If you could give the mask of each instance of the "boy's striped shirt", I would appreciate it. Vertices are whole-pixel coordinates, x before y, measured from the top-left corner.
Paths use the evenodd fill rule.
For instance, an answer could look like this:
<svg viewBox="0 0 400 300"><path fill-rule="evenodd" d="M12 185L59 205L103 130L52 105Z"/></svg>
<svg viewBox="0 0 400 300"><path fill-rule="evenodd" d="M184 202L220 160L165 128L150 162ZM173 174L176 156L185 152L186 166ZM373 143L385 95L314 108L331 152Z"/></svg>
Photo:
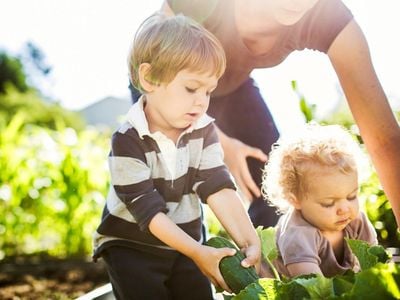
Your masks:
<svg viewBox="0 0 400 300"><path fill-rule="evenodd" d="M104 247L116 244L144 248L170 248L149 232L148 226L152 218L159 212L163 212L182 229L197 241L201 240L202 211L199 198L204 204L210 195L224 188L236 188L227 169L223 162L223 152L218 140L213 119L206 115L199 119L195 125L184 132L180 137L176 145L169 139L159 132L150 133L143 109L143 96L137 103L133 105L128 113L127 120L112 137L112 145L109 157L109 163L111 182L101 222L94 236L95 258L101 252Z"/></svg>

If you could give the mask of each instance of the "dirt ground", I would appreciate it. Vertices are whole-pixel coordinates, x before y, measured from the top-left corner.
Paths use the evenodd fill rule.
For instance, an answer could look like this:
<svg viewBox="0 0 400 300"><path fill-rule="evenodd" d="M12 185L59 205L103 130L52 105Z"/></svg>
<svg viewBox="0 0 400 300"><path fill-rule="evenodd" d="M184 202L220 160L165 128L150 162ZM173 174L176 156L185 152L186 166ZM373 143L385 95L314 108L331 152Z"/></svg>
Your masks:
<svg viewBox="0 0 400 300"><path fill-rule="evenodd" d="M74 299L108 282L108 278L103 264L101 261L94 263L89 260L75 259L63 260L35 257L28 258L17 258L9 259L0 263L0 299L9 300L23 300L28 299L41 300L45 299L58 300Z"/></svg>

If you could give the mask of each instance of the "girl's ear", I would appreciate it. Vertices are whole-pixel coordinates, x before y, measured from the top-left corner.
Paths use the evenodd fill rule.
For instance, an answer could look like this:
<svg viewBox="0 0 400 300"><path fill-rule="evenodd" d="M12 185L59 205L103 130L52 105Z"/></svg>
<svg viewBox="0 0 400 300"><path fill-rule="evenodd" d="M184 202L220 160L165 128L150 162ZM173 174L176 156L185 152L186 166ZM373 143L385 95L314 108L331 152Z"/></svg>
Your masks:
<svg viewBox="0 0 400 300"><path fill-rule="evenodd" d="M139 80L140 84L145 91L149 93L150 92L152 92L154 88L154 84L149 81L148 79L148 75L151 69L151 65L148 63L143 63L139 66L138 70Z"/></svg>
<svg viewBox="0 0 400 300"><path fill-rule="evenodd" d="M288 200L293 207L298 210L302 209L301 208L301 204L300 200L292 193L289 193L288 198Z"/></svg>

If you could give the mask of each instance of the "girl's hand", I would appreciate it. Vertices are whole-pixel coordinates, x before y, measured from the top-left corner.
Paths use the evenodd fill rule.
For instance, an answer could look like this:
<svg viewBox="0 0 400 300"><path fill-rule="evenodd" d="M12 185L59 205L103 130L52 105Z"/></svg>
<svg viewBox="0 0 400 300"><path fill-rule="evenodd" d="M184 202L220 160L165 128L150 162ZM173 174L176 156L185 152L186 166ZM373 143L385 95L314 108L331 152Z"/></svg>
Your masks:
<svg viewBox="0 0 400 300"><path fill-rule="evenodd" d="M231 292L230 288L226 284L219 269L219 264L222 258L226 256L232 256L237 252L231 248L217 248L201 245L195 255L191 257L196 264L200 269L205 276L207 276L215 287L220 287L226 291Z"/></svg>
<svg viewBox="0 0 400 300"><path fill-rule="evenodd" d="M247 157L252 157L259 160L263 162L267 162L268 156L264 152L257 148L252 147L245 144L237 139L231 138L225 135L221 141L222 146L224 151L224 160L230 171L234 177L237 184L244 197L250 202L254 197L260 197L261 193L259 188L253 179L250 173L247 162Z"/></svg>

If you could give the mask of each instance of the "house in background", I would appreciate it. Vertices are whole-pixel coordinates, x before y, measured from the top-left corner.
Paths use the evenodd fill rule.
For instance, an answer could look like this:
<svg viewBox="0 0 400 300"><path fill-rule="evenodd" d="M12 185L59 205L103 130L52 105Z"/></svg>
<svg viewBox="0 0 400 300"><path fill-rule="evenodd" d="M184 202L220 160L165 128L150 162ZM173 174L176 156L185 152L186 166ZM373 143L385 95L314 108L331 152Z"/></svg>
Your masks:
<svg viewBox="0 0 400 300"><path fill-rule="evenodd" d="M121 121L127 113L131 105L130 99L111 97L106 97L78 111L82 116L86 122L86 124L98 127L107 127L112 130L117 129L121 123Z"/></svg>

